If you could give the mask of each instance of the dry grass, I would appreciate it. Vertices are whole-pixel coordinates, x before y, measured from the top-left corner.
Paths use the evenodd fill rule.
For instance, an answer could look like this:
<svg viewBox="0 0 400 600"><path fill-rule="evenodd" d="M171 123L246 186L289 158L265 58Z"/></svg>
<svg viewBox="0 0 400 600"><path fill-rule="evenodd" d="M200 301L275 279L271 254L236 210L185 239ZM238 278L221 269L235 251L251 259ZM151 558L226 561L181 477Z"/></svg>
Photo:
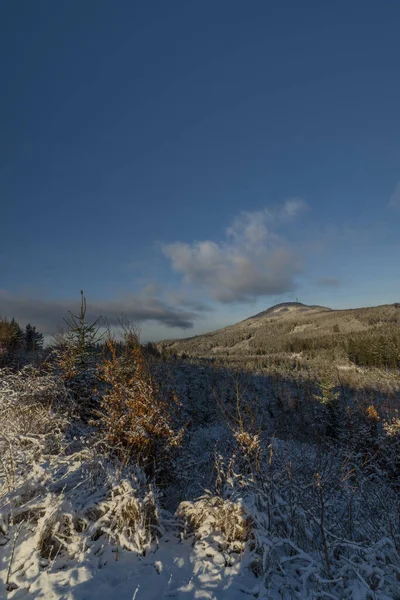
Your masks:
<svg viewBox="0 0 400 600"><path fill-rule="evenodd" d="M227 542L241 544L247 541L251 535L252 527L252 522L240 502L236 502L217 496L205 496L194 502L182 502L179 507L177 513L185 521L190 531L195 532L198 537L203 537L213 531L218 531L222 533Z"/></svg>
<svg viewBox="0 0 400 600"><path fill-rule="evenodd" d="M114 486L110 491L109 498L96 505L97 520L89 527L93 539L97 539L100 535L105 534L120 547L136 552L140 552L149 547L156 533L160 531L160 522L156 500L150 489L141 498L128 480L122 480L119 484Z"/></svg>
<svg viewBox="0 0 400 600"><path fill-rule="evenodd" d="M68 414L71 409L64 387L55 377L41 373L30 367L26 367L17 373L2 369L0 373L0 473L0 480L3 484L0 488L0 496L11 491L17 484L17 480L23 477L26 467L27 456L31 464L38 460L43 453L50 454L56 454L60 452L63 441L63 432L68 422Z"/></svg>
<svg viewBox="0 0 400 600"><path fill-rule="evenodd" d="M71 547L72 542L79 539L75 529L72 515L56 511L48 511L42 518L38 525L38 547L41 557L50 560L54 560L58 555L64 551L68 551Z"/></svg>

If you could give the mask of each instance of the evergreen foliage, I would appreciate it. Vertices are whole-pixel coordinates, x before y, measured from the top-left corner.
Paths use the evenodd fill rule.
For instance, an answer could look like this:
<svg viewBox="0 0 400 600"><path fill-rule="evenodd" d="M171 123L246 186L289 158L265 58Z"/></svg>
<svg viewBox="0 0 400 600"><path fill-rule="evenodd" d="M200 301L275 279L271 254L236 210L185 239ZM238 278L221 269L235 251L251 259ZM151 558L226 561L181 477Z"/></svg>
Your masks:
<svg viewBox="0 0 400 600"><path fill-rule="evenodd" d="M348 356L351 361L359 366L395 369L400 368L400 332L397 327L390 330L383 332L379 335L373 334L369 332L350 339L348 343Z"/></svg>
<svg viewBox="0 0 400 600"><path fill-rule="evenodd" d="M29 323L26 326L24 334L24 344L26 352L34 352L42 349L44 340L43 339L43 334L42 334L35 330L37 328Z"/></svg>
<svg viewBox="0 0 400 600"><path fill-rule="evenodd" d="M324 406L325 406L327 412L326 431L325 430L326 435L332 438L336 438L338 435L339 426L338 411L338 407L339 393L335 389L335 384L328 378L320 380L319 387L319 393L314 395L314 398Z"/></svg>
<svg viewBox="0 0 400 600"><path fill-rule="evenodd" d="M21 328L14 318L10 321L6 318L0 318L0 358L2 361L6 361L18 350L23 346L23 333Z"/></svg>
<svg viewBox="0 0 400 600"><path fill-rule="evenodd" d="M97 370L98 344L102 337L99 333L100 316L93 323L87 322L86 315L87 306L83 291L81 291L81 305L79 314L70 313L70 317L64 320L68 327L55 337L55 345L56 363L60 369L68 389L72 392L76 399L80 400L83 410L89 409L94 396L97 380Z"/></svg>

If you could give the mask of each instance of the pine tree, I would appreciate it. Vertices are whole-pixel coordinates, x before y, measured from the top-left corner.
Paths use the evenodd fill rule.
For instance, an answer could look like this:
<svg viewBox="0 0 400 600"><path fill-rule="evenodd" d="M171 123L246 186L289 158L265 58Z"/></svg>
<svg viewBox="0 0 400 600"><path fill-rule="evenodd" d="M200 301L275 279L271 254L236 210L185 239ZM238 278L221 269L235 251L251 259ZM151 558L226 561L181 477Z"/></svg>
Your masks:
<svg viewBox="0 0 400 600"><path fill-rule="evenodd" d="M98 324L101 317L97 318L93 323L88 323L86 319L86 300L81 290L81 307L78 316L70 311L70 317L64 320L68 328L55 339L66 352L65 360L68 365L71 372L84 372L93 365L94 356L96 348L101 336L98 334L99 328Z"/></svg>
<svg viewBox="0 0 400 600"><path fill-rule="evenodd" d="M21 348L23 341L23 333L21 328L17 322L14 318L10 321L6 318L2 318L0 321L0 344L1 350L3 354L8 354L12 352Z"/></svg>
<svg viewBox="0 0 400 600"><path fill-rule="evenodd" d="M3 356L7 355L10 349L11 344L12 340L12 329L9 322L6 318L0 318L0 355Z"/></svg>
<svg viewBox="0 0 400 600"><path fill-rule="evenodd" d="M23 345L23 332L20 326L17 321L13 318L12 319L10 323L11 331L11 350L15 350L20 349Z"/></svg>
<svg viewBox="0 0 400 600"><path fill-rule="evenodd" d="M327 415L326 435L332 438L337 438L339 431L338 405L339 399L339 393L335 389L335 384L330 379L326 377L319 382L319 394L314 395L314 398L326 407Z"/></svg>
<svg viewBox="0 0 400 600"><path fill-rule="evenodd" d="M26 352L34 352L42 349L43 345L43 334L36 331L36 327L28 323L26 326L24 336L24 343Z"/></svg>
<svg viewBox="0 0 400 600"><path fill-rule="evenodd" d="M33 337L32 332L33 334L33 328L30 323L28 323L25 328L24 340L25 344L25 348L26 352L31 352L33 349Z"/></svg>
<svg viewBox="0 0 400 600"><path fill-rule="evenodd" d="M71 312L69 319L64 319L68 328L55 337L56 347L57 364L63 375L66 384L73 393L76 399L89 402L93 399L94 390L97 379L96 373L97 361L96 347L102 337L99 333L100 316L91 324L86 319L86 300L83 291L81 291L81 306L78 316Z"/></svg>
<svg viewBox="0 0 400 600"><path fill-rule="evenodd" d="M21 328L18 323L14 318L10 321L6 318L0 318L0 360L2 364L8 364L11 360L11 362L17 357L17 353L23 346L23 333Z"/></svg>

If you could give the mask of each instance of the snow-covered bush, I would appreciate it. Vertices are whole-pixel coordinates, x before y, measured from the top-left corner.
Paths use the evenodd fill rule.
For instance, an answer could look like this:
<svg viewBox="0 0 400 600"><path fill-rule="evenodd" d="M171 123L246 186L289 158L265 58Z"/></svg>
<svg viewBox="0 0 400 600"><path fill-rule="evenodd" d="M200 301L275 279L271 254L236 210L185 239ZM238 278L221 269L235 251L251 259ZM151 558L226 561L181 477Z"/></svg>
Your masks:
<svg viewBox="0 0 400 600"><path fill-rule="evenodd" d="M14 488L33 462L37 461L44 454L58 454L65 441L64 431L68 423L68 415L73 409L63 384L52 375L43 373L33 367L27 366L17 373L2 368L0 375L0 495Z"/></svg>
<svg viewBox="0 0 400 600"><path fill-rule="evenodd" d="M158 506L154 493L150 487L143 493L138 494L138 488L134 488L131 481L125 479L110 489L109 497L97 504L95 510L100 516L91 526L92 537L96 538L103 534L105 534L118 545L123 548L136 552L143 552L150 547L155 535L163 532L160 523Z"/></svg>
<svg viewBox="0 0 400 600"><path fill-rule="evenodd" d="M108 447L126 462L133 460L153 472L159 468L162 461L168 459L172 450L181 444L184 429L176 426L176 416L180 406L177 396L173 392L163 396L146 361L137 337L132 331L128 331L125 336L122 353L118 355L116 342L110 338L107 343L109 357L104 359L101 368L102 379L105 383L107 390L102 397L98 414L98 421L93 422L99 427L100 435Z"/></svg>
<svg viewBox="0 0 400 600"><path fill-rule="evenodd" d="M397 411L395 418L394 416L390 421L383 422L383 430L379 446L379 463L382 467L392 485L400 492L400 419ZM399 538L399 547L400 545L400 536Z"/></svg>
<svg viewBox="0 0 400 600"><path fill-rule="evenodd" d="M18 580L24 581L24 571L36 563L37 569L44 568L55 569L69 561L80 561L89 553L98 553L106 546L112 547L117 553L124 549L143 555L163 532L156 492L148 483L143 472L134 465L123 467L120 462L102 455L94 448L67 455L44 456L25 473L24 479L19 481L10 492L4 495L1 501L0 544L11 550L12 540L19 536L22 542L9 557L9 561L22 565L15 570Z"/></svg>
<svg viewBox="0 0 400 600"><path fill-rule="evenodd" d="M177 515L184 519L189 532L192 531L200 538L206 536L215 531L221 532L228 543L234 543L240 547L244 547L242 543L249 539L252 529L252 522L250 517L246 513L239 500L234 501L209 494L193 502L182 502L178 508Z"/></svg>

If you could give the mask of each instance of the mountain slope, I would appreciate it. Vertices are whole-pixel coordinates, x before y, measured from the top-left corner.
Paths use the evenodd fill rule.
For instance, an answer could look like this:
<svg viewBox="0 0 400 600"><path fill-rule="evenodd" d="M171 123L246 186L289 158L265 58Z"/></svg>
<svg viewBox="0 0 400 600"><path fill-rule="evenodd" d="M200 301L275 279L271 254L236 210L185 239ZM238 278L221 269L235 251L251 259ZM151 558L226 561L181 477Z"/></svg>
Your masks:
<svg viewBox="0 0 400 600"><path fill-rule="evenodd" d="M328 311L332 309L326 307L315 305L310 306L299 302L285 302L273 306L245 320L261 318L265 316L272 316L281 315L286 312L297 312L295 313L302 312L319 311L323 310Z"/></svg>
<svg viewBox="0 0 400 600"><path fill-rule="evenodd" d="M292 302L275 305L264 311L235 324L213 332L185 339L160 342L158 347L162 350L180 355L184 354L193 357L221 358L226 362L242 363L252 361L260 365L260 357L287 358L298 355L312 359L326 358L330 360L342 360L347 358L350 343L371 345L375 339L386 338L400 343L400 304L394 304L367 308L336 310L325 307Z"/></svg>

